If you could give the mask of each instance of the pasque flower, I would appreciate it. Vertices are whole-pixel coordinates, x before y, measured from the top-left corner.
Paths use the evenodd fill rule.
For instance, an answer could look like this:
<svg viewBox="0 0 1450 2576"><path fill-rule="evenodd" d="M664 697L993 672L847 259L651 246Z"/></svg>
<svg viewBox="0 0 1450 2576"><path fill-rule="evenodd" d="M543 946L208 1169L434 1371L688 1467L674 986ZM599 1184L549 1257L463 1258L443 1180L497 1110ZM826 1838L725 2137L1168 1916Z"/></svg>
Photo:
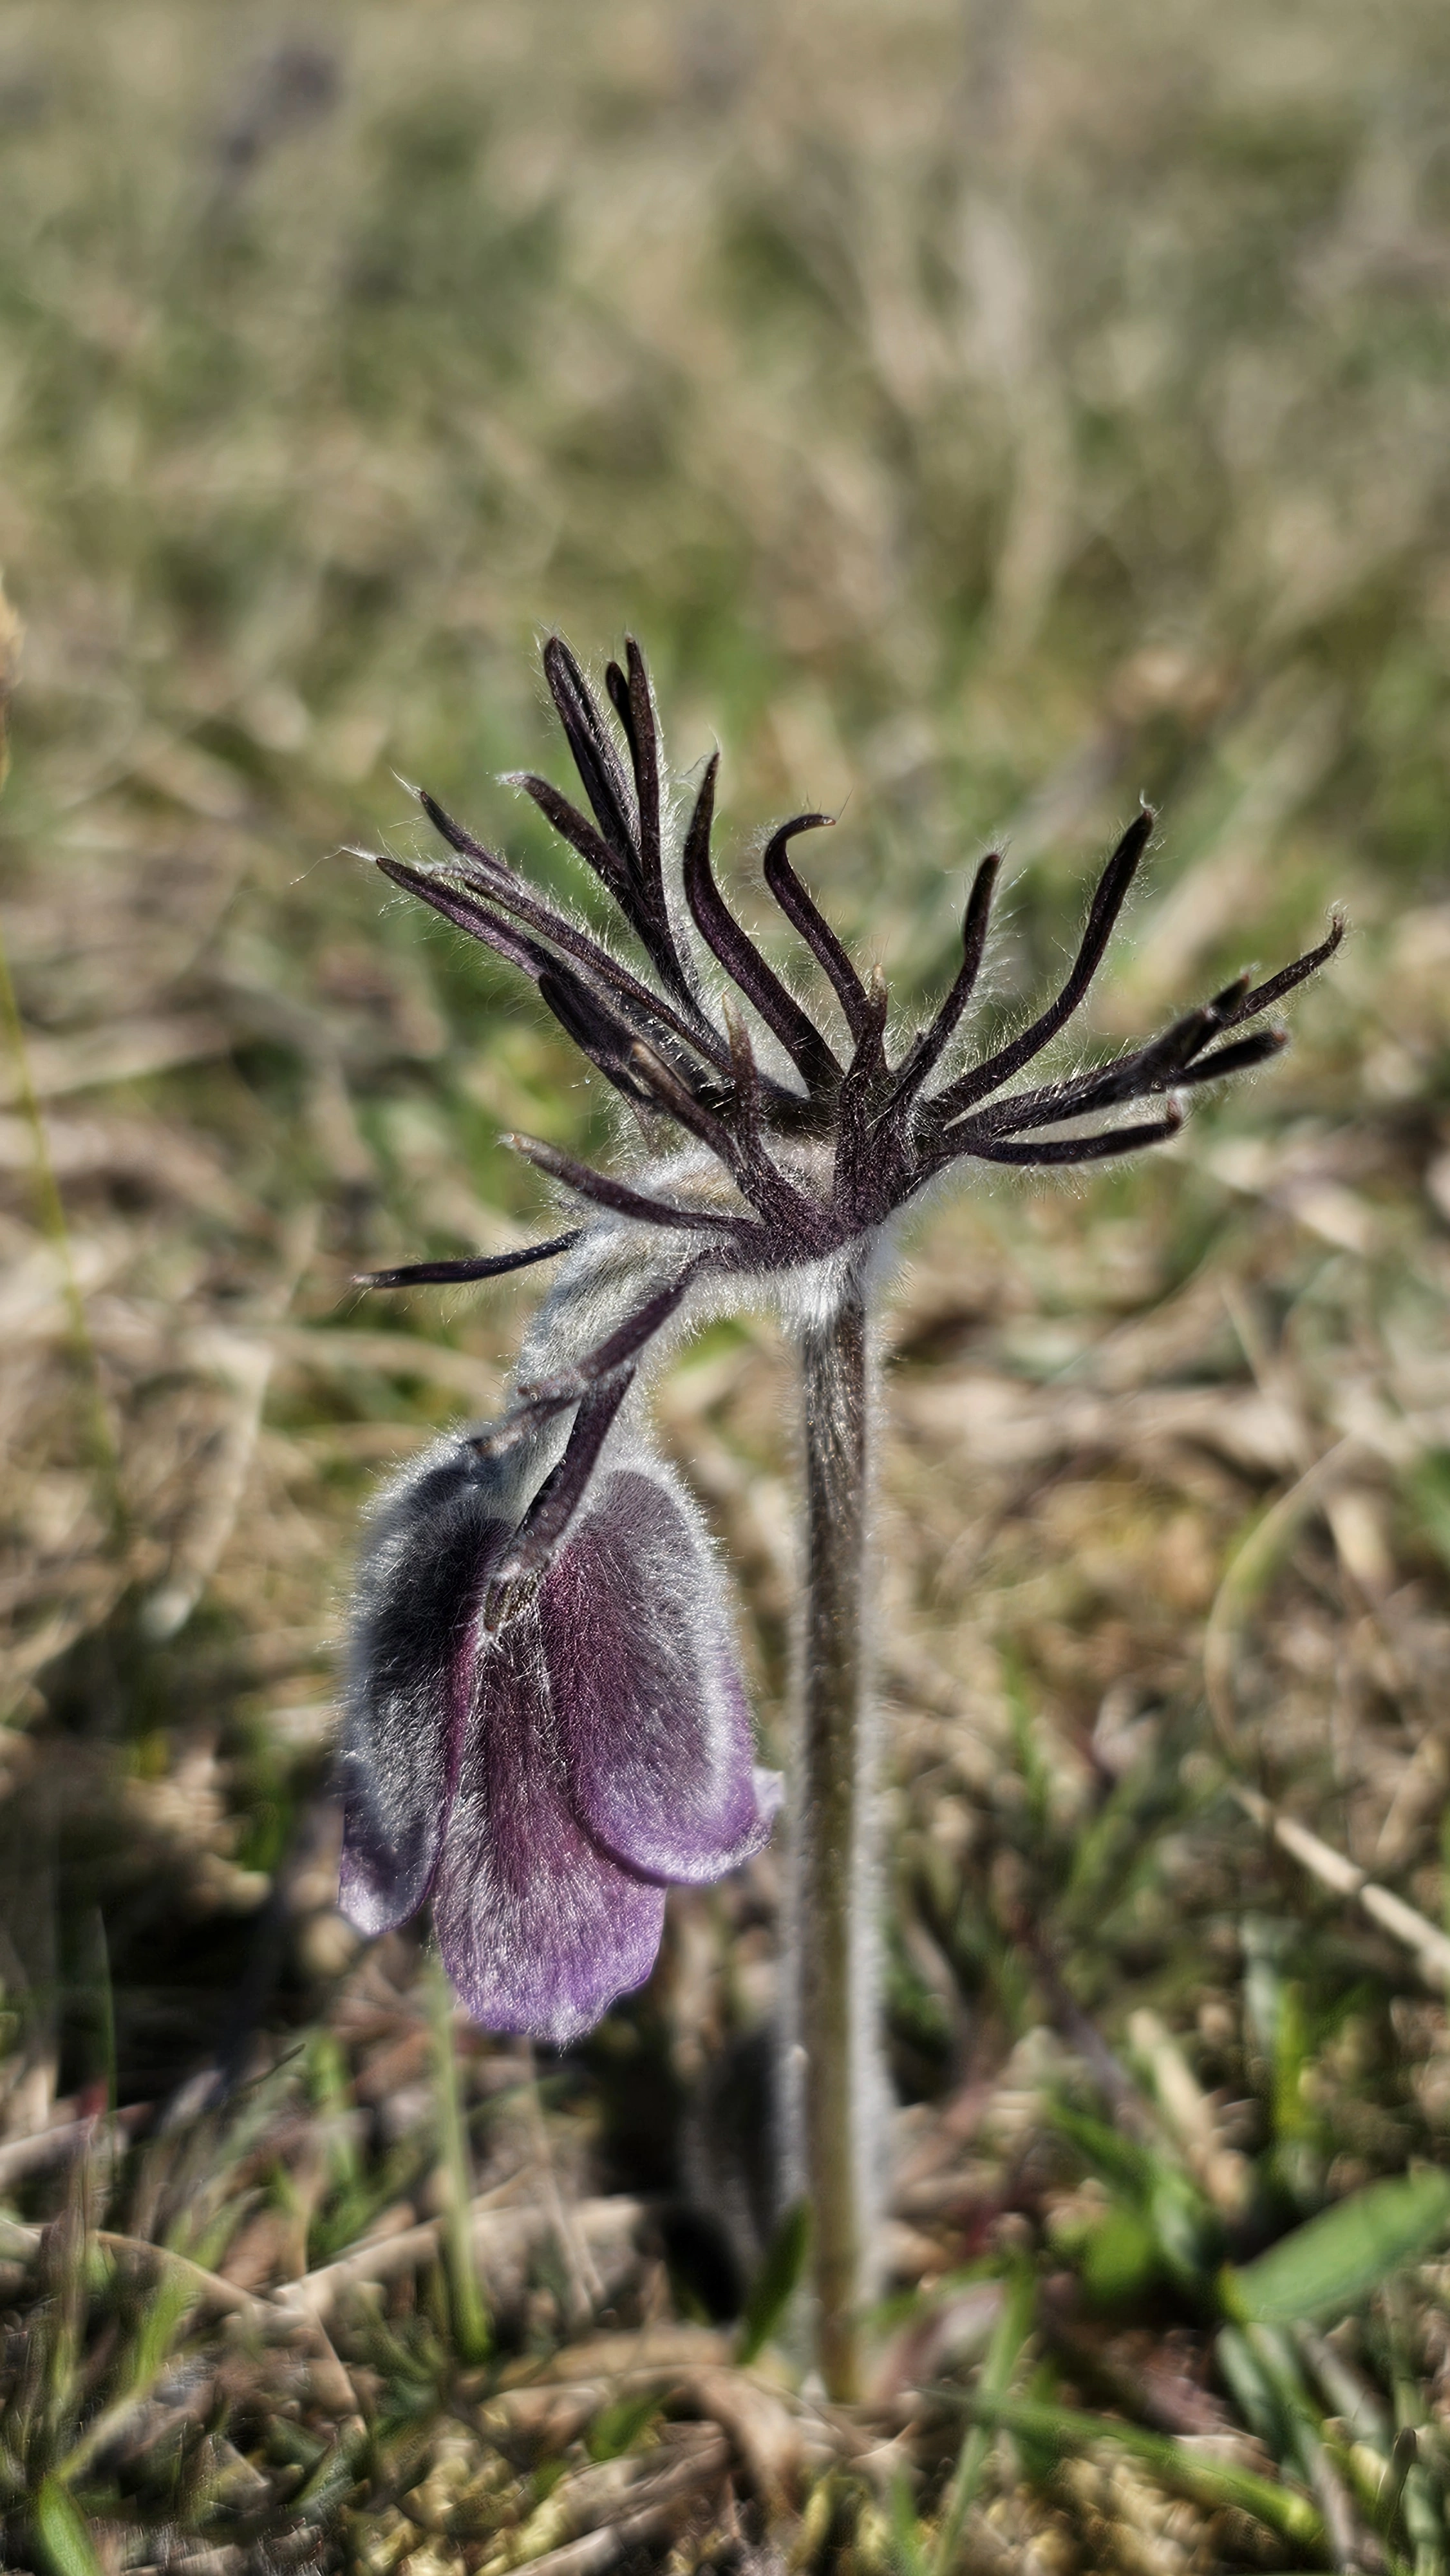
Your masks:
<svg viewBox="0 0 1450 2576"><path fill-rule="evenodd" d="M347 1812L341 1901L356 1926L372 1934L404 1921L430 1893L442 1954L455 1986L480 2024L564 2042L595 2023L614 1997L648 1976L662 1932L665 1881L710 1881L760 1847L778 1804L778 1777L753 1767L750 1718L719 1572L695 1510L667 1465L637 1438L618 1441L546 1564L509 1599L505 1568L529 1487L548 1489L548 1438L517 1443L500 1459L469 1437L445 1439L382 1497L358 1584L342 1781Z"/></svg>
<svg viewBox="0 0 1450 2576"><path fill-rule="evenodd" d="M665 1882L710 1880L760 1845L777 1802L774 1778L755 1769L729 1604L699 1516L643 1431L638 1369L661 1337L706 1313L774 1292L803 1333L858 1288L894 1221L954 1164L1069 1166L1133 1152L1176 1133L1185 1093L1264 1062L1285 1040L1263 1016L1328 958L1342 931L1260 983L1245 975L1141 1043L1087 1069L1013 1088L1078 1010L1101 960L1154 827L1150 811L1135 816L1098 879L1074 962L1051 1002L1005 1043L974 1054L959 1037L983 962L999 857L983 858L969 890L956 980L932 1017L893 1051L884 983L860 974L792 864L792 844L829 818L802 813L780 826L763 850L764 883L835 997L832 1023L809 1013L740 924L717 883L710 854L717 762L710 758L678 834L670 829L654 701L638 647L605 673L614 726L562 640L550 640L543 664L589 811L534 775L517 781L600 882L628 934L618 953L422 796L449 855L432 867L381 856L383 873L516 967L633 1113L641 1140L629 1163L601 1172L540 1141L512 1139L577 1212L567 1229L517 1254L413 1265L373 1275L374 1287L481 1279L537 1261L561 1259L502 1421L447 1440L381 1499L357 1589L344 1768L344 1909L367 1932L401 1922L430 1895L445 1961L470 2010L487 2026L567 2039L647 1974L659 1939Z"/></svg>

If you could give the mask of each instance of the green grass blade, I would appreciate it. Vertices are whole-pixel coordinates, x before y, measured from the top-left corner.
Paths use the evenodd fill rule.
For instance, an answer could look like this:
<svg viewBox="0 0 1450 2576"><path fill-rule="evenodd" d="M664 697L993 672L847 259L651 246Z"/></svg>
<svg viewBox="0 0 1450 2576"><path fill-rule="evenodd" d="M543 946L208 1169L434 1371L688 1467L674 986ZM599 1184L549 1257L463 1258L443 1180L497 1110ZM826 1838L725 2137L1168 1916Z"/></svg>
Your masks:
<svg viewBox="0 0 1450 2576"><path fill-rule="evenodd" d="M1306 2222L1248 2266L1224 2271L1220 2281L1226 2309L1239 2319L1265 2324L1329 2322L1359 2305L1396 2272L1426 2255L1450 2228L1450 2172L1430 2171L1373 2184Z"/></svg>
<svg viewBox="0 0 1450 2576"><path fill-rule="evenodd" d="M84 2518L65 2488L54 2476L43 2479L32 2506L32 2521L37 2552L46 2576L104 2576Z"/></svg>
<svg viewBox="0 0 1450 2576"><path fill-rule="evenodd" d="M919 2527L908 2480L902 2471L892 2479L889 2498L891 2552L897 2576L930 2576L928 2561L922 2546Z"/></svg>
<svg viewBox="0 0 1450 2576"><path fill-rule="evenodd" d="M430 1995L434 2048L434 2067L441 2145L448 2190L448 2207L444 2237L444 2253L453 2333L460 2356L469 2365L486 2360L491 2346L490 2323L473 2253L470 2219L471 2177L469 2151L462 2118L452 2034L452 1994L440 1964L431 1962Z"/></svg>
<svg viewBox="0 0 1450 2576"><path fill-rule="evenodd" d="M0 923L0 1020L13 1062L18 1108L29 1131L37 1221L57 1260L73 1358L82 1381L87 1446L104 1491L115 1535L124 1521L119 1454L74 1255L69 1224L55 1172L45 1120L31 1070L30 1056L3 928ZM0 584L0 786L3 790L9 766L6 712L15 681L21 638L20 626Z"/></svg>
<svg viewBox="0 0 1450 2576"><path fill-rule="evenodd" d="M748 2296L735 2355L741 2365L752 2362L777 2330L788 2309L803 2275L810 2245L811 2223L809 2204L801 2199L786 2211L772 2239Z"/></svg>
<svg viewBox="0 0 1450 2576"><path fill-rule="evenodd" d="M984 2404L994 2404L1004 2399L1032 2327L1035 2285L1031 2274L1023 2269L1007 2285L1003 2308L985 2358L976 2395ZM963 2442L933 2560L933 2576L949 2576L957 2560L970 2511L978 2492L996 2427L985 2420L972 2423Z"/></svg>
<svg viewBox="0 0 1450 2576"><path fill-rule="evenodd" d="M168 2363L181 2328L199 2300L197 2284L184 2260L172 2258L150 2289L123 2373L123 2386L114 2401L91 2418L69 2449L55 2464L57 2479L71 2483L139 2410Z"/></svg>
<svg viewBox="0 0 1450 2576"><path fill-rule="evenodd" d="M1234 2507L1250 2514L1281 2537L1298 2545L1311 2546L1323 2541L1322 2517L1307 2496L1246 2470L1192 2453L1174 2440L1120 2421L1038 2403L989 2398L976 2392L966 2403L968 2412L984 2422L1058 2454L1076 2454L1099 2442L1110 2442L1131 2453L1168 2491L1212 2510Z"/></svg>

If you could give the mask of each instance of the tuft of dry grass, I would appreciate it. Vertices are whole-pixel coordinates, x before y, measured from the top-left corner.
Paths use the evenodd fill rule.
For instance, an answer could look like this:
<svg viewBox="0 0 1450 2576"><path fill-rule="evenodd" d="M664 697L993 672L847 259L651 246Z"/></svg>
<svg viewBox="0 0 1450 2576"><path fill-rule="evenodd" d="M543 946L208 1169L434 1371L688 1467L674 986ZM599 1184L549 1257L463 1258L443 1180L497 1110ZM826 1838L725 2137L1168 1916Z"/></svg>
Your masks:
<svg viewBox="0 0 1450 2576"><path fill-rule="evenodd" d="M0 1065L0 1412L7 1450L0 1793L0 2555L39 2576L274 2569L1026 2572L1446 2566L1446 1706L1450 1661L1450 1015L1447 22L1426 0L1366 11L815 0L756 6L351 0L288 34L269 10L19 0L0 27L0 560L27 633L0 831L0 924L20 1011ZM770 2205L768 2111L775 1879L769 1853L722 1891L676 1894L658 1976L584 2047L547 2062L452 2028L411 1935L361 1950L333 1908L332 1658L358 1503L373 1477L448 1420L495 1403L529 1290L359 1304L351 1273L416 1252L503 1248L542 1214L538 1185L496 1145L513 1125L586 1146L606 1112L488 964L395 909L338 845L418 833L397 770L550 870L563 866L491 774L548 752L529 656L542 622L592 654L641 633L683 763L723 740L738 845L787 807L845 805L820 891L854 943L925 993L947 965L967 867L1000 836L1017 877L991 1008L1009 1016L1070 937L1089 863L1141 791L1164 806L1162 844L1099 1039L1314 932L1337 897L1357 928L1283 1062L1146 1167L1071 1187L982 1186L922 1218L892 1324L880 1669L891 1744L892 2211L870 2404L844 2414L802 2386L780 2329L793 2240ZM779 1740L793 1572L781 1354L754 1325L712 1332L661 1387L661 1426L740 1567L763 1732Z"/></svg>

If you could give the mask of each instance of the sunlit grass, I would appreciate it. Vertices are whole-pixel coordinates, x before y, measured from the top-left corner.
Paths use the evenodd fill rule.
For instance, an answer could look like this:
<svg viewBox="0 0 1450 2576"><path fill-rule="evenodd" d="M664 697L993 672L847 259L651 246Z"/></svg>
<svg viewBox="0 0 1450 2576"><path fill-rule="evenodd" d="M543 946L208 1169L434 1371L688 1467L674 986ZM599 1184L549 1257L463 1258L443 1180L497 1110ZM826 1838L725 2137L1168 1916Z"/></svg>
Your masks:
<svg viewBox="0 0 1450 2576"><path fill-rule="evenodd" d="M1443 1982L1450 1162L1450 674L1447 38L1442 10L877 6L734 10L356 0L286 40L261 12L48 0L0 29L0 562L29 634L1 827L5 930L60 1219L35 1198L35 1128L18 1074L0 1105L0 1404L7 1459L0 1859L0 2513L16 2566L502 2570L520 2551L571 2566L919 2568L994 2567L1444 2566L1443 2272L1434 2228L1382 2248L1385 2288L1286 2320L1238 2313L1223 2285L1394 2178L1444 2164L1450 2095ZM359 1301L356 1269L516 1241L545 1203L500 1132L597 1142L609 1113L503 976L397 905L343 845L425 846L407 778L583 897L501 771L552 760L533 642L557 622L587 658L641 635L682 770L720 743L733 859L785 809L842 808L809 867L843 931L925 997L949 968L968 868L1001 838L1014 881L990 1002L1007 1016L1063 952L1093 859L1145 793L1164 826L1100 1037L1314 935L1337 898L1357 928L1284 1060L1157 1164L1070 1190L987 1189L921 1221L893 1331L881 1673L894 1764L889 1993L901 2116L874 2406L847 2435L770 2347L741 2367L739 2316L779 2312L766 2128L774 1872L677 1904L659 1976L575 2059L531 2070L460 2027L450 2105L413 1949L360 1952L332 1908L331 1659L360 1499L436 1425L496 1403L530 1291ZM769 1329L719 1336L661 1390L662 1425L742 1570L763 1728L778 1739L788 1646L790 1433ZM97 1457L94 1368L117 1442L119 1502Z"/></svg>

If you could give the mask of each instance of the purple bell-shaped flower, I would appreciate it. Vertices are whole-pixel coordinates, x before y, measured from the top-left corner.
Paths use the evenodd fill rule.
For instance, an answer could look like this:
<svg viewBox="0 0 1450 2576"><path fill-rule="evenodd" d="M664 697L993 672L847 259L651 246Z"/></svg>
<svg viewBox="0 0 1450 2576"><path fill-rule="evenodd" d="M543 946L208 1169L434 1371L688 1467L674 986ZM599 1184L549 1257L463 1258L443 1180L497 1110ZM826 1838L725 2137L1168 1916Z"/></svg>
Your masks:
<svg viewBox="0 0 1450 2576"><path fill-rule="evenodd" d="M726 1595L708 1536L676 1476L639 1437L620 1432L540 1573L511 1574L520 1524L546 1506L555 1439L514 1446L499 1457L465 1435L444 1441L382 1497L358 1583L341 1777L346 1819L340 1901L349 1920L369 1935L399 1925L430 1896L444 1964L465 2005L482 2026L564 2043L595 2024L613 1999L646 1979L660 1945L666 1884L711 1882L762 1846L779 1803L779 1777L754 1765L751 1724Z"/></svg>

